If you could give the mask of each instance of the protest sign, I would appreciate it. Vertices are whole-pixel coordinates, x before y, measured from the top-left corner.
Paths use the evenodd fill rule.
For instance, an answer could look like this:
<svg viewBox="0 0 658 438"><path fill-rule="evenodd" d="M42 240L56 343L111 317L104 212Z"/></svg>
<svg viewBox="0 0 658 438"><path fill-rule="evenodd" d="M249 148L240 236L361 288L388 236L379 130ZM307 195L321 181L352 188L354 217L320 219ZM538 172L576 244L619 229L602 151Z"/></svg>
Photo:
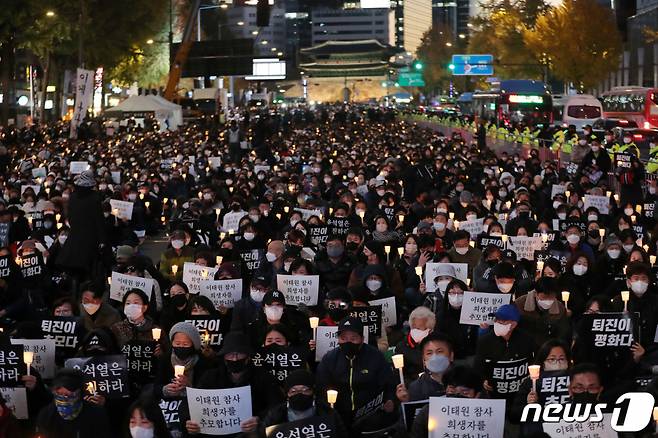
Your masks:
<svg viewBox="0 0 658 438"><path fill-rule="evenodd" d="M42 257L40 253L33 253L35 254L25 255L18 258L18 265L21 275L24 280L33 281L38 279L44 274L45 268L45 264Z"/></svg>
<svg viewBox="0 0 658 438"><path fill-rule="evenodd" d="M10 257L11 256L7 255L5 256L1 256L0 259L0 278L7 278L9 277L11 273L10 261Z"/></svg>
<svg viewBox="0 0 658 438"><path fill-rule="evenodd" d="M305 353L303 349L294 347L286 347L275 345L262 348L251 358L254 367L261 368L274 376L281 385L285 380L290 372L305 366L305 360L304 362Z"/></svg>
<svg viewBox="0 0 658 438"><path fill-rule="evenodd" d="M229 308L233 308L236 301L241 300L243 287L242 279L231 279L227 280L207 280L199 282L200 295L205 296L211 300L216 309L222 307Z"/></svg>
<svg viewBox="0 0 658 438"><path fill-rule="evenodd" d="M382 312L382 323L383 327L388 327L393 326L397 324L397 315L396 302L395 297L388 297L369 301L370 306L381 306Z"/></svg>
<svg viewBox="0 0 658 438"><path fill-rule="evenodd" d="M75 175L80 174L87 170L90 167L88 162L86 161L71 161L69 167L69 172L71 175Z"/></svg>
<svg viewBox="0 0 658 438"><path fill-rule="evenodd" d="M108 355L78 358L72 358L65 361L65 368L77 369L87 376L92 385L87 387L88 393L92 395L99 394L111 399L128 397L129 395L127 358L121 354L119 355Z"/></svg>
<svg viewBox="0 0 658 438"><path fill-rule="evenodd" d="M111 171L111 177L114 184L120 184L121 182L121 172L119 171Z"/></svg>
<svg viewBox="0 0 658 438"><path fill-rule="evenodd" d="M490 384L494 389L494 394L505 397L512 395L518 391L522 382L528 375L528 358L522 358L522 359L502 361L497 361L485 360L486 365L490 371L488 377Z"/></svg>
<svg viewBox="0 0 658 438"><path fill-rule="evenodd" d="M585 233L587 229L586 223L576 217L572 217L564 220L559 220L558 223L559 231L564 232L570 227L578 227L582 233Z"/></svg>
<svg viewBox="0 0 658 438"><path fill-rule="evenodd" d="M495 236L490 236L487 235L478 237L477 244L478 248L483 249L490 245L494 245L502 250L506 249L506 244L501 237Z"/></svg>
<svg viewBox="0 0 658 438"><path fill-rule="evenodd" d="M220 167L221 165L221 157L208 157L208 164L211 169L216 169Z"/></svg>
<svg viewBox="0 0 658 438"><path fill-rule="evenodd" d="M160 399L159 406L161 410L166 424L169 431L182 431L182 425L180 424L179 411L180 406L182 402L183 398L174 398L172 399Z"/></svg>
<svg viewBox="0 0 658 438"><path fill-rule="evenodd" d="M403 423L408 434L410 432L414 422L414 420L418 414L423 408L429 404L429 399L417 401L406 402L401 403L401 411L402 415Z"/></svg>
<svg viewBox="0 0 658 438"><path fill-rule="evenodd" d="M40 374L43 379L50 379L54 377L55 373L55 348L56 350L55 340L51 339L11 339L11 343L15 345L22 345L25 351L30 351L34 353L31 366Z"/></svg>
<svg viewBox="0 0 658 438"><path fill-rule="evenodd" d="M468 275L468 264L464 263L427 263L425 266L425 283L427 292L433 292L437 290L437 285L434 281L438 274L438 271L442 265L448 265L452 266L455 271L456 278L460 280L466 282Z"/></svg>
<svg viewBox="0 0 658 438"><path fill-rule="evenodd" d="M130 221L132 219L133 209L133 202L110 199L110 203L112 212L114 216L115 216L119 219Z"/></svg>
<svg viewBox="0 0 658 438"><path fill-rule="evenodd" d="M652 219L654 218L655 202L648 202L643 204L643 208L642 209L644 217L648 219Z"/></svg>
<svg viewBox="0 0 658 438"><path fill-rule="evenodd" d="M154 376L156 371L155 357L154 353L157 345L157 341L152 341L132 340L125 344L121 348L121 352L126 356L129 375L133 381L143 382Z"/></svg>
<svg viewBox="0 0 658 438"><path fill-rule="evenodd" d="M47 176L47 169L44 167L37 167L39 168L34 168L31 170L32 176L34 179L39 178L46 178Z"/></svg>
<svg viewBox="0 0 658 438"><path fill-rule="evenodd" d="M188 289L191 294L199 294L201 289L200 286L200 282L214 279L214 277L219 268L217 267L208 267L196 264L192 262L184 262L183 271L183 282L187 285Z"/></svg>
<svg viewBox="0 0 658 438"><path fill-rule="evenodd" d="M482 437L487 436L493 438L500 438L504 437L505 409L506 401L493 399L437 397L431 397L429 403L428 438L441 438L448 437L453 438Z"/></svg>
<svg viewBox="0 0 658 438"><path fill-rule="evenodd" d="M9 223L0 223L0 246L4 247L8 246L9 242L9 231L11 224Z"/></svg>
<svg viewBox="0 0 658 438"><path fill-rule="evenodd" d="M0 394L4 400L6 405L13 413L16 419L24 420L29 419L27 403L27 391L25 387L5 388L0 387Z"/></svg>
<svg viewBox="0 0 658 438"><path fill-rule="evenodd" d="M508 248L515 252L518 260L526 259L527 260L533 260L534 255L534 251L542 250L544 246L541 237L527 236L509 236L508 241Z"/></svg>
<svg viewBox="0 0 658 438"><path fill-rule="evenodd" d="M303 304L307 306L314 306L318 304L319 282L319 275L289 275L277 274L277 289L284 294L287 305L299 304Z"/></svg>
<svg viewBox="0 0 658 438"><path fill-rule="evenodd" d="M595 422L588 421L578 422L567 422L563 420L556 423L543 423L543 431L548 434L551 438L618 438L618 433L611 428L613 414L603 414L603 420Z"/></svg>
<svg viewBox="0 0 658 438"><path fill-rule="evenodd" d="M325 354L338 346L338 326L319 326L316 330L316 342L315 359L318 363L323 358ZM367 328L364 326L364 343L368 343L369 337Z"/></svg>
<svg viewBox="0 0 658 438"><path fill-rule="evenodd" d="M566 190L566 186L565 185L557 184L553 184L551 188L551 199L552 199L559 194L563 194Z"/></svg>
<svg viewBox="0 0 658 438"><path fill-rule="evenodd" d="M601 349L622 347L626 347L630 348L633 342L640 342L636 321L637 317L633 314L621 313L607 313L587 314L583 315L585 327L591 327L583 335L585 344L596 349Z"/></svg>
<svg viewBox="0 0 658 438"><path fill-rule="evenodd" d="M488 315L496 312L500 306L510 303L511 298L511 294L489 293L465 291L463 295L463 302L460 315L460 324L475 325L479 326L483 323L492 324L494 319Z"/></svg>
<svg viewBox="0 0 658 438"><path fill-rule="evenodd" d="M570 396L568 392L569 380L569 376L567 372L563 371L551 371L549 372L542 372L537 383L537 388L539 403L543 405L550 404L562 404L567 402Z"/></svg>
<svg viewBox="0 0 658 438"><path fill-rule="evenodd" d="M309 237L312 243L317 246L322 246L326 245L328 234L329 228L326 226L309 226Z"/></svg>
<svg viewBox="0 0 658 438"><path fill-rule="evenodd" d="M617 169L622 170L627 170L631 169L632 165L632 155L628 153L614 153L614 164Z"/></svg>
<svg viewBox="0 0 658 438"><path fill-rule="evenodd" d="M294 437L331 438L336 437L335 426L331 418L324 416L314 416L300 420L293 421L267 427L266 430L266 438L290 438Z"/></svg>
<svg viewBox="0 0 658 438"><path fill-rule="evenodd" d="M254 249L240 252L240 256L244 262L248 271L252 273L256 271L260 266L261 260L265 253L265 249Z"/></svg>
<svg viewBox="0 0 658 438"><path fill-rule="evenodd" d="M254 174L257 174L261 172L261 171L266 173L270 171L270 166L268 165L255 165L254 168Z"/></svg>
<svg viewBox="0 0 658 438"><path fill-rule="evenodd" d="M35 211L24 214L32 230L39 230L43 228L43 216L44 216L42 211Z"/></svg>
<svg viewBox="0 0 658 438"><path fill-rule="evenodd" d="M186 318L186 321L194 325L198 329L202 342L206 345L213 347L220 347L223 339L223 333L229 330L227 326L225 331L224 328L223 323L221 319L208 316L193 316Z"/></svg>
<svg viewBox="0 0 658 438"><path fill-rule="evenodd" d="M554 242L558 240L559 240L559 233L554 231L549 231L545 233L541 233L537 232L533 234L533 237L537 237L541 238L543 245L542 250L547 250L550 245Z"/></svg>
<svg viewBox="0 0 658 438"><path fill-rule="evenodd" d="M0 349L0 387L15 387L22 384L20 377L26 374L27 371L26 366L23 361L23 347L15 345L6 345Z"/></svg>
<svg viewBox="0 0 658 438"><path fill-rule="evenodd" d="M369 334L376 337L381 336L382 320L382 306L367 306L365 307L358 307L352 308L349 312L350 316L360 319L365 327L368 327Z"/></svg>
<svg viewBox="0 0 658 438"><path fill-rule="evenodd" d="M236 388L203 390L187 387L187 396L190 418L194 422L200 426L200 433L210 435L223 435L240 433L240 423L252 416L252 396L250 385Z"/></svg>
<svg viewBox="0 0 658 438"><path fill-rule="evenodd" d="M585 194L583 200L584 205L582 210L587 210L588 208L593 207L597 208L600 214L609 214L609 208L610 200L607 196L603 196L589 195Z"/></svg>
<svg viewBox="0 0 658 438"><path fill-rule="evenodd" d="M331 234L337 234L335 235L345 236L351 226L350 220L347 218L338 218L332 216L326 222Z"/></svg>
<svg viewBox="0 0 658 438"><path fill-rule="evenodd" d="M82 325L81 321L74 317L51 316L53 317L44 318L41 322L41 329L44 334L44 338L54 340L56 349L56 356L71 356L77 348L78 343L81 338Z"/></svg>
<svg viewBox="0 0 658 438"><path fill-rule="evenodd" d="M110 295L110 299L121 302L125 294L132 289L141 289L150 299L154 283L154 280L146 278L127 275L116 272L113 271L111 276Z"/></svg>
<svg viewBox="0 0 658 438"><path fill-rule="evenodd" d="M308 221L310 217L314 216L321 217L322 215L322 211L318 209L313 209L295 208L294 211L296 211L302 214L302 220L306 222L307 221Z"/></svg>
<svg viewBox="0 0 658 438"><path fill-rule="evenodd" d="M534 263L541 262L546 262L549 258L554 258L560 262L563 273L565 268L565 267L570 257L570 253L568 251L564 251L553 249L547 251L535 251L534 258Z"/></svg>
<svg viewBox="0 0 658 438"><path fill-rule="evenodd" d="M482 233L483 229L483 224L484 218L478 218L471 221L465 221L459 222L459 230L467 231L470 235L471 240L475 239L478 235Z"/></svg>
<svg viewBox="0 0 658 438"><path fill-rule="evenodd" d="M354 414L354 423L358 423L356 422L367 417L376 411L380 410L384 403L384 395L381 391L377 396L363 405L357 408Z"/></svg>
<svg viewBox="0 0 658 438"><path fill-rule="evenodd" d="M249 214L244 211L239 211L237 212L229 212L224 215L222 225L222 229L224 232L233 231L237 231L239 228L239 223L242 218Z"/></svg>

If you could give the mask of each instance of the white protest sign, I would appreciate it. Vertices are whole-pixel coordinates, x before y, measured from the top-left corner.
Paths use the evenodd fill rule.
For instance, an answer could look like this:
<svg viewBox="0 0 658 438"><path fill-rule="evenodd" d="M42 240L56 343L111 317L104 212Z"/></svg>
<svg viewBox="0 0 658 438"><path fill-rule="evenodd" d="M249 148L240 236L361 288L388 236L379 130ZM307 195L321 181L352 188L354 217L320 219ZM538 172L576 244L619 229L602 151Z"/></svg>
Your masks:
<svg viewBox="0 0 658 438"><path fill-rule="evenodd" d="M453 267L457 279L466 282L468 275L468 264L464 263L427 263L425 266L425 284L428 292L433 292L437 290L437 286L433 280L438 276L438 272L441 266L449 265Z"/></svg>
<svg viewBox="0 0 658 438"><path fill-rule="evenodd" d="M27 190L28 188L32 188L33 192L38 195L41 190L41 186L39 185L33 184L35 185L21 185L21 195L23 195L26 189Z"/></svg>
<svg viewBox="0 0 658 438"><path fill-rule="evenodd" d="M325 354L338 346L338 326L318 326L316 330L316 346L315 359L317 362L321 361ZM369 343L369 331L367 326L364 326L364 343Z"/></svg>
<svg viewBox="0 0 658 438"><path fill-rule="evenodd" d="M208 160L209 167L212 169L216 169L220 167L221 165L221 157L209 157Z"/></svg>
<svg viewBox="0 0 658 438"><path fill-rule="evenodd" d="M381 305L382 311L382 326L387 327L396 325L397 321L397 313L395 297L388 297L375 300L369 301L369 304L373 306L377 305Z"/></svg>
<svg viewBox="0 0 658 438"><path fill-rule="evenodd" d="M34 168L31 170L33 178L46 178L47 176L47 169L43 167L38 167L40 168Z"/></svg>
<svg viewBox="0 0 658 438"><path fill-rule="evenodd" d="M222 229L226 232L230 230L237 231L239 228L239 223L242 218L249 213L242 211L237 212L232 212L226 213L223 219Z"/></svg>
<svg viewBox="0 0 658 438"><path fill-rule="evenodd" d="M200 295L205 296L211 300L217 310L221 306L228 308L233 308L236 301L240 300L242 295L242 279L232 279L228 280L212 280L202 281L199 283L200 291Z"/></svg>
<svg viewBox="0 0 658 438"><path fill-rule="evenodd" d="M18 387L16 388L0 388L0 394L3 398L8 408L13 411L15 417L20 420L28 419L27 398L26 388Z"/></svg>
<svg viewBox="0 0 658 438"><path fill-rule="evenodd" d="M505 410L505 399L481 399L442 397L430 397L428 427L428 438L458 437L463 438L477 436L482 436L483 430L490 438L502 438L504 434Z"/></svg>
<svg viewBox="0 0 658 438"><path fill-rule="evenodd" d="M517 256L517 260L525 259L528 260L534 260L534 251L541 251L543 248L543 242L541 236L509 236L508 241L508 248L514 251Z"/></svg>
<svg viewBox="0 0 658 438"><path fill-rule="evenodd" d="M600 214L609 214L609 207L610 201L607 196L585 195L583 201L584 205L583 209L586 210L590 207L594 207L597 208Z"/></svg>
<svg viewBox="0 0 658 438"><path fill-rule="evenodd" d="M551 199L552 199L559 194L563 194L566 190L566 186L559 184L553 184L551 188Z"/></svg>
<svg viewBox="0 0 658 438"><path fill-rule="evenodd" d="M34 353L31 367L38 371L43 379L50 379L54 377L55 373L55 351L56 343L54 339L11 339L11 343L15 345L23 345L25 351L30 351Z"/></svg>
<svg viewBox="0 0 658 438"><path fill-rule="evenodd" d="M277 289L284 294L287 305L296 304L303 304L307 306L312 306L317 305L319 288L319 275L287 275L277 274Z"/></svg>
<svg viewBox="0 0 658 438"><path fill-rule="evenodd" d="M112 199L110 199L110 203L112 212L117 218L127 220L131 220L133 211L133 203L128 201L124 201Z"/></svg>
<svg viewBox="0 0 658 438"><path fill-rule="evenodd" d="M189 411L191 421L199 425L201 434L214 435L223 435L240 433L240 423L252 416L252 395L250 386L242 386L237 388L204 390L204 389L186 388Z"/></svg>
<svg viewBox="0 0 658 438"><path fill-rule="evenodd" d="M464 291L463 302L460 315L460 324L477 325L484 323L492 324L493 318L489 317L489 313L495 313L501 305L510 304L511 294L489 293Z"/></svg>
<svg viewBox="0 0 658 438"><path fill-rule="evenodd" d="M473 240L482 232L483 228L483 224L484 218L480 218L470 221L464 221L459 223L459 229L465 231L469 232L471 240Z"/></svg>
<svg viewBox="0 0 658 438"><path fill-rule="evenodd" d="M213 280L215 275L219 268L217 267L208 267L189 262L185 262L183 268L183 281L187 286L191 294L199 294L201 289L200 284L201 281Z"/></svg>
<svg viewBox="0 0 658 438"><path fill-rule="evenodd" d="M270 166L268 165L255 165L254 168L254 173L257 174L262 171L266 173L270 171Z"/></svg>
<svg viewBox="0 0 658 438"><path fill-rule="evenodd" d="M569 422L563 421L556 423L542 423L543 431L553 438L618 438L618 433L611 428L612 414L603 414L603 420L596 422L585 421L583 422Z"/></svg>
<svg viewBox="0 0 658 438"><path fill-rule="evenodd" d="M307 221L312 216L318 216L318 217L322 216L322 211L317 209L310 210L312 209L295 208L295 212L296 211L302 214L302 220Z"/></svg>
<svg viewBox="0 0 658 438"><path fill-rule="evenodd" d="M69 170L70 174L75 175L80 174L87 170L89 167L89 163L86 161L73 161L70 163Z"/></svg>
<svg viewBox="0 0 658 438"><path fill-rule="evenodd" d="M154 280L140 277L126 275L116 272L112 272L110 290L110 299L121 302L125 293L132 289L136 288L142 290L150 299L153 287Z"/></svg>
<svg viewBox="0 0 658 438"><path fill-rule="evenodd" d="M111 175L112 181L116 184L120 184L121 182L121 172L119 171L111 171Z"/></svg>
<svg viewBox="0 0 658 438"><path fill-rule="evenodd" d="M70 134L70 138L77 138L77 129L86 115L94 90L94 80L95 72L92 70L88 70L77 68L76 72L75 89L75 102L74 113L71 121Z"/></svg>

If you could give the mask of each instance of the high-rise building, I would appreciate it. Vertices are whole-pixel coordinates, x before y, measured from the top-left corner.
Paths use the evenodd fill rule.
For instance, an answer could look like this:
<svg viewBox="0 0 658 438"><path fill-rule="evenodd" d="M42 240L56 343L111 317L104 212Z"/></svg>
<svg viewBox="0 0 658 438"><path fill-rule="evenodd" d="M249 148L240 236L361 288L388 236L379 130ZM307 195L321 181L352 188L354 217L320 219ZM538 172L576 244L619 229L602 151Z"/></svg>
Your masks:
<svg viewBox="0 0 658 438"><path fill-rule="evenodd" d="M316 45L326 41L349 41L373 39L387 45L395 45L395 34L394 30L395 24L393 11L387 8L371 8L363 9L359 8L347 9L314 8L312 12L312 44Z"/></svg>
<svg viewBox="0 0 658 438"><path fill-rule="evenodd" d="M416 49L420 46L423 35L432 28L432 0L391 0L391 4L395 11L395 45L415 55Z"/></svg>
<svg viewBox="0 0 658 438"><path fill-rule="evenodd" d="M479 13L479 0L432 0L432 16L433 24L449 29L455 40L459 38L464 39L468 37L469 31L468 24L470 19Z"/></svg>
<svg viewBox="0 0 658 438"><path fill-rule="evenodd" d="M266 56L281 57L286 55L285 51L287 44L286 26L285 9L283 3L277 3L271 7L269 26L258 28L256 21L256 6L249 5L237 6L227 9L227 25L235 38L251 38L255 40L254 47L257 55L262 56Z"/></svg>

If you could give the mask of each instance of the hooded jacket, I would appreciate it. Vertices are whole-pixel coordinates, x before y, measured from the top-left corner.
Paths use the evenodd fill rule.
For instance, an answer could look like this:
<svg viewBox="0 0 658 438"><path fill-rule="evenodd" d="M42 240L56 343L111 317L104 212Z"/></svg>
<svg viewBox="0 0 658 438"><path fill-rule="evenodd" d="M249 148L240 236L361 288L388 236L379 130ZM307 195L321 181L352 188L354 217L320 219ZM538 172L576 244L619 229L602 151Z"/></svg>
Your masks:
<svg viewBox="0 0 658 438"><path fill-rule="evenodd" d="M570 345L571 333L571 325L564 306L556 297L551 307L547 310L543 310L537 305L536 296L536 291L532 290L527 294L516 299L515 303L521 314L521 319L518 327L533 338L535 345L542 345L548 340L554 338L558 338Z"/></svg>

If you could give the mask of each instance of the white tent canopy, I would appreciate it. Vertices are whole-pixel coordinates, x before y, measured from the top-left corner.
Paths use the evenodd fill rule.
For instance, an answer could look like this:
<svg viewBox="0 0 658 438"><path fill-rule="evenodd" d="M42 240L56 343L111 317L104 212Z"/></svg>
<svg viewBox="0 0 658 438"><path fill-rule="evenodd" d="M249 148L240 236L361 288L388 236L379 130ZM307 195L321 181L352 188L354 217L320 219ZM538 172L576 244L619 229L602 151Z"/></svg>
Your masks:
<svg viewBox="0 0 658 438"><path fill-rule="evenodd" d="M108 118L128 119L129 118L144 118L153 115L160 124L161 130L175 130L183 123L182 110L181 106L168 101L160 96L148 95L138 95L129 97L118 105L108 109L104 112L104 116Z"/></svg>

